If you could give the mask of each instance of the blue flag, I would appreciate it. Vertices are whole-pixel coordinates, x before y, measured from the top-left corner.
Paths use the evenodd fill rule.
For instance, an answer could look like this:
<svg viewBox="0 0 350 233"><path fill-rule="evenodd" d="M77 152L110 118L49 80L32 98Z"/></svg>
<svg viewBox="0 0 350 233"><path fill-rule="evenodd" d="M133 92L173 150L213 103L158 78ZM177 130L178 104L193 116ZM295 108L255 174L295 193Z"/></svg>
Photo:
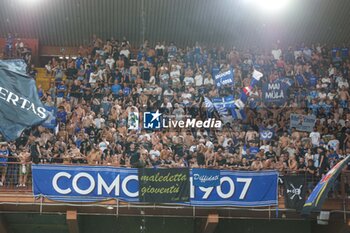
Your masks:
<svg viewBox="0 0 350 233"><path fill-rule="evenodd" d="M224 97L217 97L212 99L212 102L215 108L221 117L227 117L229 116L237 120L242 120L246 119L246 115L244 109L237 106L236 101L233 96L228 96Z"/></svg>
<svg viewBox="0 0 350 233"><path fill-rule="evenodd" d="M350 156L347 156L347 157L339 162L330 170L327 173L319 182L313 190L311 194L309 196L305 203L302 211L302 215L308 215L313 211L320 211L324 202L328 195L328 193L332 187L334 185L335 181L341 172L343 168L347 165L350 159Z"/></svg>
<svg viewBox="0 0 350 233"><path fill-rule="evenodd" d="M260 127L259 132L260 136L260 140L264 140L269 141L274 137L274 130L275 129L271 128Z"/></svg>
<svg viewBox="0 0 350 233"><path fill-rule="evenodd" d="M19 137L24 129L43 122L48 116L47 112L40 100L38 96L37 89L35 85L35 80L24 73L25 69L25 63L20 61L0 61L0 119L0 131L8 141L14 140Z"/></svg>

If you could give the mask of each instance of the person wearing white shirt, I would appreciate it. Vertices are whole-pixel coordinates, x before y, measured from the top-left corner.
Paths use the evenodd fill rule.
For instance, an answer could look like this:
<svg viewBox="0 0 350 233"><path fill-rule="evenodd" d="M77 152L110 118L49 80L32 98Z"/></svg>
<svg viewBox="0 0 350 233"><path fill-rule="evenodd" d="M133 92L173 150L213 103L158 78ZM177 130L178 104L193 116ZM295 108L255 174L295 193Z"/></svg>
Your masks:
<svg viewBox="0 0 350 233"><path fill-rule="evenodd" d="M115 61L111 55L108 55L110 56L106 59L105 63L111 68L109 69L113 69L113 67L115 63Z"/></svg>
<svg viewBox="0 0 350 233"><path fill-rule="evenodd" d="M161 104L161 108L165 109L163 108L165 108L169 110L170 113L172 108L173 107L171 103L168 98L164 98L164 102Z"/></svg>
<svg viewBox="0 0 350 233"><path fill-rule="evenodd" d="M109 142L105 139L107 138L103 138L101 142L99 143L99 147L102 153L103 153L104 150L108 148Z"/></svg>
<svg viewBox="0 0 350 233"><path fill-rule="evenodd" d="M180 83L180 69L179 69L174 65L173 64L171 69L170 76L170 77L172 81L172 85L175 86L179 85Z"/></svg>
<svg viewBox="0 0 350 233"><path fill-rule="evenodd" d="M277 60L282 56L282 52L281 49L278 48L277 45L275 47L271 52L275 60Z"/></svg>
<svg viewBox="0 0 350 233"><path fill-rule="evenodd" d="M320 146L319 145L321 136L319 132L318 133L316 128L314 128L313 132L310 133L309 137L311 138L311 142L314 147Z"/></svg>
<svg viewBox="0 0 350 233"><path fill-rule="evenodd" d="M213 80L211 75L209 74L207 74L204 79L204 84L205 86L214 85L214 80Z"/></svg>
<svg viewBox="0 0 350 233"><path fill-rule="evenodd" d="M188 86L194 83L194 81L193 77L185 77L183 81L184 81L186 87L187 86Z"/></svg>
<svg viewBox="0 0 350 233"><path fill-rule="evenodd" d="M105 119L100 116L102 115L98 114L98 117L94 119L94 124L95 124L97 129L100 129L102 125L105 121Z"/></svg>
<svg viewBox="0 0 350 233"><path fill-rule="evenodd" d="M120 50L120 55L123 55L127 58L129 58L130 52L125 46L124 48L122 48L121 52Z"/></svg>
<svg viewBox="0 0 350 233"><path fill-rule="evenodd" d="M96 70L90 74L89 81L90 84L95 84L99 78L99 74L97 70Z"/></svg>
<svg viewBox="0 0 350 233"><path fill-rule="evenodd" d="M198 72L195 77L194 79L195 81L195 86L198 87L202 86L203 84L203 77L201 73L202 72Z"/></svg>

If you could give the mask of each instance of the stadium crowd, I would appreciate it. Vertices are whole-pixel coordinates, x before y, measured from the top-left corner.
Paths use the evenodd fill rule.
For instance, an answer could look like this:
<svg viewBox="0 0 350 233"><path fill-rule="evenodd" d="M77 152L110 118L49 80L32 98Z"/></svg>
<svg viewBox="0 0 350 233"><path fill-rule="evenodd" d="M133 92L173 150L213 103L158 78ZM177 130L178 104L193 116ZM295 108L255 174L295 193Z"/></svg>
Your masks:
<svg viewBox="0 0 350 233"><path fill-rule="evenodd" d="M26 130L15 142L3 143L0 150L0 160L2 177L0 185L6 184L6 173L11 177L17 177L11 182L25 187L30 167L27 162L44 163L86 164L133 167L199 167L241 170L254 170L275 169L282 173L293 173L302 172L312 178L320 177L339 160L350 154L349 72L350 68L349 51L345 47L336 55L326 46L316 44L309 47L303 44L295 47L281 48L277 43L271 51L255 49L241 51L235 48L207 48L197 43L192 47L180 48L174 43L157 42L155 47L146 40L137 50L132 49L127 39L119 41L112 38L105 42L94 35L90 50L80 46L78 58L59 59L54 57L46 66L47 76L54 77L55 82L51 83L50 89L46 91L39 86L38 93L43 103L48 106L56 106L58 127L51 129L39 126ZM203 97L210 98L229 95L239 96L242 88L249 86L252 81L252 71L255 69L262 72L263 76L249 94L244 117L226 120L220 129L167 129L151 131L143 129L142 124L143 111L158 111L173 115L177 119L182 119L186 116L199 119L207 119L208 113ZM263 102L261 87L263 83L272 82L282 78L292 83L284 106L270 105ZM313 132L303 132L289 126L291 112L306 115L314 114L317 118ZM212 71L217 68L220 72L234 68L234 86L216 87ZM139 129L128 129L128 119L131 112L139 113L140 125ZM260 127L271 129L275 132L272 140L261 140L259 134ZM212 116L217 119L221 118L217 111ZM5 161L21 163L5 165Z"/></svg>

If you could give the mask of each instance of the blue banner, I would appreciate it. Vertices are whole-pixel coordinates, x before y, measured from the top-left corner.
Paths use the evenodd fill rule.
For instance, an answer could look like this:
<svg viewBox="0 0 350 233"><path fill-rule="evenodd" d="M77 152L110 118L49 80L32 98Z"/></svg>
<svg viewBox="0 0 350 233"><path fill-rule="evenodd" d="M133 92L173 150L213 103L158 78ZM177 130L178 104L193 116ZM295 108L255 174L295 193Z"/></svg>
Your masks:
<svg viewBox="0 0 350 233"><path fill-rule="evenodd" d="M33 191L35 196L45 196L54 200L74 202L89 202L107 199L118 199L129 202L139 202L139 194L138 169L119 168L99 166L77 166L55 165L36 165L32 164L33 184ZM275 171L253 172L242 172L219 170L219 184L215 181L211 185L199 186L194 185L195 182L193 174L200 174L206 176L210 176L210 170L203 169L198 173L198 169L190 171L190 202L178 203L196 206L239 206L244 207L277 205L277 185L278 173Z"/></svg>
<svg viewBox="0 0 350 233"><path fill-rule="evenodd" d="M138 193L138 170L136 169L117 168L101 166L80 166L58 165L36 165L32 164L33 188L33 192L35 196L42 195L54 200L77 202L90 202L115 198L125 201L132 202L136 202L139 200Z"/></svg>
<svg viewBox="0 0 350 233"><path fill-rule="evenodd" d="M290 114L290 128L294 128L299 131L301 131L312 132L316 122L316 116L312 115Z"/></svg>
<svg viewBox="0 0 350 233"><path fill-rule="evenodd" d="M229 109L230 108L235 107L235 103L234 96L230 95L232 96L220 97L216 97L212 98L212 102L215 108L225 108Z"/></svg>
<svg viewBox="0 0 350 233"><path fill-rule="evenodd" d="M267 83L262 86L262 90L263 100L266 104L275 104L279 106L283 105L286 101L287 97L287 90L288 86L281 82L276 82L272 83Z"/></svg>
<svg viewBox="0 0 350 233"><path fill-rule="evenodd" d="M219 87L227 85L233 85L234 83L234 71L235 70L231 69L230 70L217 74L214 76L217 87Z"/></svg>
<svg viewBox="0 0 350 233"><path fill-rule="evenodd" d="M270 128L272 129L268 128L262 127L259 129L260 139L260 140L264 140L269 141L274 137L274 132L275 134L274 128Z"/></svg>
<svg viewBox="0 0 350 233"><path fill-rule="evenodd" d="M57 108L53 106L48 106L44 105L45 110L46 109L49 116L42 124L42 126L46 128L53 129L56 127L57 123L56 116L57 112Z"/></svg>

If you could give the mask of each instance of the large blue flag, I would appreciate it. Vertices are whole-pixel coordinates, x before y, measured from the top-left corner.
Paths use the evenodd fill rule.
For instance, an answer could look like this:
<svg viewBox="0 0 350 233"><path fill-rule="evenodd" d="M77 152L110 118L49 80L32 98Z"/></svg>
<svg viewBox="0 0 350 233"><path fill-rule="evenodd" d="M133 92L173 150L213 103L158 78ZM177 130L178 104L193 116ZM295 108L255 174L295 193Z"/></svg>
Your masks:
<svg viewBox="0 0 350 233"><path fill-rule="evenodd" d="M347 156L346 158L339 162L330 170L328 172L319 182L314 189L310 195L305 203L302 211L302 215L308 215L313 211L320 211L324 202L328 195L329 190L332 188L337 178L342 170L348 163L350 159L350 156Z"/></svg>
<svg viewBox="0 0 350 233"><path fill-rule="evenodd" d="M48 116L47 110L45 109L38 96L37 90L34 79L25 74L26 66L24 62L16 60L11 60L7 61L0 61L0 130L7 141L15 140L21 134L24 129L43 122Z"/></svg>
<svg viewBox="0 0 350 233"><path fill-rule="evenodd" d="M243 120L247 117L246 116L244 111L245 110L236 105L236 101L233 96L227 96L225 97L217 97L212 99L212 102L215 108L221 117L227 117L229 116L233 118L234 119L238 119Z"/></svg>

